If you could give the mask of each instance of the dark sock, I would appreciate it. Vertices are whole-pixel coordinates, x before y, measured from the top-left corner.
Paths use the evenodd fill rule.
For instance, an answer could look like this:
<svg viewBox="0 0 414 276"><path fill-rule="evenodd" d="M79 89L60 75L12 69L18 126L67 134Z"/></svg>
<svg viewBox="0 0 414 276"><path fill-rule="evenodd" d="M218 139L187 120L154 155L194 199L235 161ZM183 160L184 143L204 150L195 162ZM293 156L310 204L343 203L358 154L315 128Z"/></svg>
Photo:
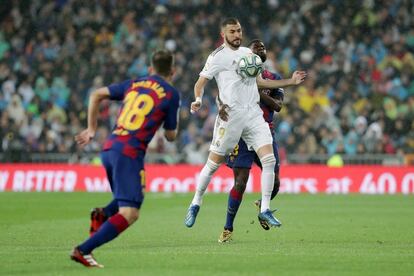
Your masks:
<svg viewBox="0 0 414 276"><path fill-rule="evenodd" d="M112 216L117 213L118 213L119 207L118 209L118 204L117 200L113 199L108 205L103 208L103 212L104 212L106 217L108 218Z"/></svg>
<svg viewBox="0 0 414 276"><path fill-rule="evenodd" d="M280 181L278 176L275 180L273 189L271 195L271 200L273 200L275 198L279 191L280 187Z"/></svg>
<svg viewBox="0 0 414 276"><path fill-rule="evenodd" d="M121 214L117 213L111 217L101 226L97 232L83 243L78 246L79 250L84 254L88 254L98 247L114 239L129 226L127 221Z"/></svg>
<svg viewBox="0 0 414 276"><path fill-rule="evenodd" d="M271 194L271 200L273 200L276 196L277 195L279 190L277 189L278 190L273 190Z"/></svg>
<svg viewBox="0 0 414 276"><path fill-rule="evenodd" d="M244 194L239 192L233 187L230 192L228 200L228 204L226 222L224 229L228 230L233 231L233 223L238 210L242 200L243 195Z"/></svg>

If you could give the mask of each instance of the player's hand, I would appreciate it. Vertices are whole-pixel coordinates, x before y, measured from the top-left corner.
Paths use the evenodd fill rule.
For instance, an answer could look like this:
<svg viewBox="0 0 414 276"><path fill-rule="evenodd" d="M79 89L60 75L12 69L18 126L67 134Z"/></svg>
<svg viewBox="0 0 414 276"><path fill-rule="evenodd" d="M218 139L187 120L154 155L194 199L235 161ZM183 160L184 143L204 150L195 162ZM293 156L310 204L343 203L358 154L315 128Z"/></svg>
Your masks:
<svg viewBox="0 0 414 276"><path fill-rule="evenodd" d="M295 86L296 85L301 84L305 79L307 75L308 74L304 71L295 71L292 75L292 77L291 78Z"/></svg>
<svg viewBox="0 0 414 276"><path fill-rule="evenodd" d="M228 108L230 107L226 104L222 104L224 105L220 105L218 114L220 119L226 122L228 121L228 115L227 108Z"/></svg>
<svg viewBox="0 0 414 276"><path fill-rule="evenodd" d="M193 114L197 112L201 107L202 103L201 104L201 100L202 99L198 98L193 102L191 103L191 107L190 112Z"/></svg>
<svg viewBox="0 0 414 276"><path fill-rule="evenodd" d="M82 147L88 144L93 138L95 134L95 131L88 129L86 129L82 131L82 132L75 136L75 139L76 143Z"/></svg>

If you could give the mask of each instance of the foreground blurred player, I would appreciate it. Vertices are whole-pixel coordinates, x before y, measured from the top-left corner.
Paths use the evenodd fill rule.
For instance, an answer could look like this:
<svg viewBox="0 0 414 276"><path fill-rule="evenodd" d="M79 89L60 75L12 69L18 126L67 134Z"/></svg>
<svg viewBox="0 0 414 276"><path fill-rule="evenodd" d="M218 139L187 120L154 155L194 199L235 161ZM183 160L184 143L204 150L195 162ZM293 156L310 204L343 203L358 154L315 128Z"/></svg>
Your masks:
<svg viewBox="0 0 414 276"><path fill-rule="evenodd" d="M229 194L226 222L224 229L219 238L219 243L231 241L233 230L233 223L241 202L249 176L249 172L253 163L254 162L262 168L258 155L253 151L249 151L245 142L241 138L238 144L233 151L227 158L227 166L233 169L235 184ZM273 123L272 124L274 111L278 112L281 110L284 97L284 93L282 88L276 89L259 89L260 97L260 105L263 111L263 116L266 122L268 123L273 136L274 132ZM274 169L275 175L273 189L271 196L271 200L276 196L279 190L280 183L279 176L279 159L277 143L273 139L273 149L276 162ZM265 62L267 58L265 46L261 40L255 39L249 43L248 47ZM280 75L264 70L262 73L262 79L281 79ZM227 110L228 106L220 105L219 115L221 119L226 121L228 118ZM270 229L269 225L259 217L259 221L262 227L266 230ZM261 200L257 200L255 203L260 210Z"/></svg>
<svg viewBox="0 0 414 276"><path fill-rule="evenodd" d="M168 141L172 141L176 138L177 118L179 103L179 93L170 83L173 75L174 57L169 51L157 51L152 56L151 60L152 66L150 70L151 76L126 81L96 90L90 96L88 111L88 128L75 137L78 144L84 146L89 143L95 134L97 126L99 103L105 99L124 101L114 129L104 145L102 155L102 161L106 171L113 195L113 200L104 209L95 209L92 214L92 234L90 238L74 248L70 255L71 259L88 267L103 267L93 258L92 251L96 248L114 239L139 218L139 210L144 198L143 190L145 185L144 162L144 156L148 145L158 128L164 123L165 136Z"/></svg>
<svg viewBox="0 0 414 276"><path fill-rule="evenodd" d="M271 89L300 84L306 76L305 72L295 71L291 79L277 80L265 80L259 76L255 78L243 78L236 73L237 65L241 57L252 53L251 49L244 47L240 47L242 39L242 30L239 21L234 18L228 18L221 23L221 35L224 40L224 44L211 53L194 87L195 100L191 105L192 112L197 112L201 107L204 88L208 81L214 77L217 83L222 103L228 105L228 122L217 117L214 129L213 139L210 148L208 159L197 180L196 192L186 215L184 223L188 227L193 227L202 202L202 198L213 175L225 159L226 155L230 153L242 137L250 149L254 149L260 159L263 168L261 176L261 183L262 199L259 217L272 227L281 226L270 210L270 200L274 179L274 167L276 162L273 151L273 139L268 125L263 118L263 113L258 104L259 100L258 86Z"/></svg>

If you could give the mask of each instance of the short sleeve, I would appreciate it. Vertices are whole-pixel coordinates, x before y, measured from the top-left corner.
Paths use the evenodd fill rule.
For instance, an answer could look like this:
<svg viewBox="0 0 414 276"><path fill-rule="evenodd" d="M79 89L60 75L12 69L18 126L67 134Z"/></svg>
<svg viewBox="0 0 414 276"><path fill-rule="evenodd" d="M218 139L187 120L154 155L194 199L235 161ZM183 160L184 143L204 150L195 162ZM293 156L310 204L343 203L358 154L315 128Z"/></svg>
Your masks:
<svg viewBox="0 0 414 276"><path fill-rule="evenodd" d="M124 99L125 92L127 91L130 86L132 81L131 80L127 80L120 83L117 83L109 85L108 87L110 94L110 99L119 101Z"/></svg>
<svg viewBox="0 0 414 276"><path fill-rule="evenodd" d="M168 107L164 123L164 129L169 130L174 130L177 128L178 118L178 112L180 104L180 97L178 91L175 90L173 96L171 100L171 104Z"/></svg>
<svg viewBox="0 0 414 276"><path fill-rule="evenodd" d="M206 78L210 80L220 72L224 70L225 69L223 65L220 62L220 58L219 60L218 55L215 55L211 54L208 58L202 70L199 75Z"/></svg>

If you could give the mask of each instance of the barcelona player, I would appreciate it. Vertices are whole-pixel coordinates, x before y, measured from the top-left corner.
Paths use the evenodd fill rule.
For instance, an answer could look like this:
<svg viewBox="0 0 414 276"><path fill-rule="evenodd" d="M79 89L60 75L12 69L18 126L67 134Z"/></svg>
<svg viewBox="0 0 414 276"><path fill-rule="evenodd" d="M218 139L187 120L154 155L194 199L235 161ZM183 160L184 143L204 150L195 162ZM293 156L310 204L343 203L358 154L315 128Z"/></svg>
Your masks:
<svg viewBox="0 0 414 276"><path fill-rule="evenodd" d="M221 243L230 241L233 233L233 223L239 207L241 203L243 194L245 190L251 167L254 162L261 167L260 161L257 155L254 151L249 151L246 144L242 138L233 151L227 158L226 162L229 167L233 169L235 184L229 194L226 221L223 232L221 234L218 241ZM273 119L274 111L280 112L284 98L284 92L282 88L276 89L259 89L260 97L260 106L263 111L263 117L268 124L274 137ZM271 196L271 200L276 196L279 190L280 183L279 176L279 159L277 143L273 139L273 150L276 162L274 168L275 175L273 189ZM265 62L267 58L265 45L260 39L254 39L247 46ZM262 72L262 79L282 79L280 75L266 70ZM226 111L227 105L220 105L219 115L223 120L227 120L228 115ZM264 220L259 217L259 221L262 227L266 230L270 229L269 225ZM255 203L260 210L261 200L257 200Z"/></svg>
<svg viewBox="0 0 414 276"><path fill-rule="evenodd" d="M143 189L145 184L144 163L144 158L147 146L153 137L158 128L163 124L165 138L169 141L173 141L176 137L177 131L177 118L180 100L179 93L170 83L174 72L174 59L171 53L160 49L152 55L151 61L150 76L126 81L98 89L92 93L89 100L88 115L88 127L75 137L78 144L83 147L93 139L97 126L99 104L104 98L123 102L113 131L103 146L102 159L113 194L113 199L105 208L92 210L92 234L87 240L75 247L70 255L71 259L82 264L87 267L104 267L97 262L92 254L94 249L114 239L136 221L139 217L139 211L144 199Z"/></svg>

